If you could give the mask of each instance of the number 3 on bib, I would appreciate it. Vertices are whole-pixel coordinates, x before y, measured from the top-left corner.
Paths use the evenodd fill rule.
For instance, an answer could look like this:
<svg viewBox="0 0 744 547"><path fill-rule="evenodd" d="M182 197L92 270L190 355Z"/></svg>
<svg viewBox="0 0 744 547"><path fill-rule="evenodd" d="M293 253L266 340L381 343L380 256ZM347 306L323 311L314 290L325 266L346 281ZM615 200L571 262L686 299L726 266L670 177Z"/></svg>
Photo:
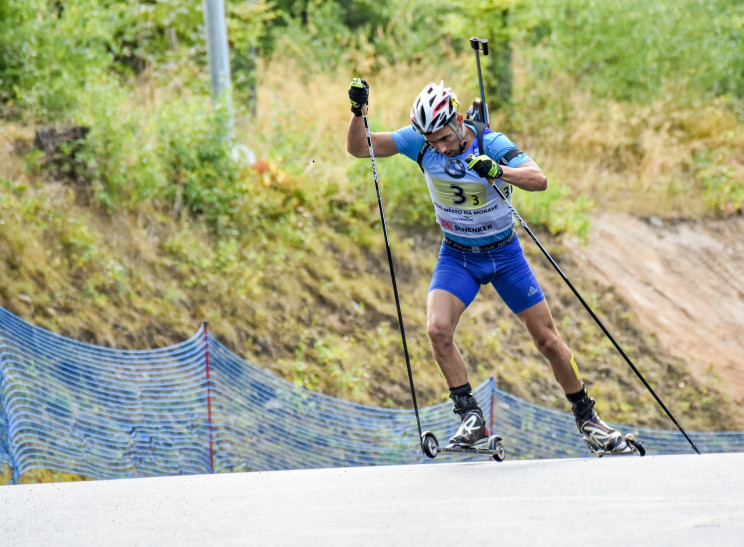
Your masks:
<svg viewBox="0 0 744 547"><path fill-rule="evenodd" d="M438 179L433 179L434 186L439 203L447 206L456 207L462 209L478 209L483 207L487 204L486 190L485 185L478 183L471 183L465 182L456 184Z"/></svg>

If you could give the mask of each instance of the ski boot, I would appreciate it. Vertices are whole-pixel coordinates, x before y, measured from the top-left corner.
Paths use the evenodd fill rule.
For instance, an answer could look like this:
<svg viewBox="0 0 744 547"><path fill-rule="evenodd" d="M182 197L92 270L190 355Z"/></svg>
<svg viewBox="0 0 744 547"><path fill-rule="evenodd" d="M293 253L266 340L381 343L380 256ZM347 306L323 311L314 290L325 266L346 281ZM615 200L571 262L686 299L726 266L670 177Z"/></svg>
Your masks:
<svg viewBox="0 0 744 547"><path fill-rule="evenodd" d="M471 447L488 438L489 434L482 412L472 394L468 393L463 395L450 395L454 402L453 412L461 417L461 423L456 433L449 441L448 447Z"/></svg>
<svg viewBox="0 0 744 547"><path fill-rule="evenodd" d="M577 426L593 455L600 457L607 454L617 455L622 454L632 454L636 453L641 456L645 455L645 450L640 443L634 440L633 434L624 436L618 431L613 429L601 420L594 409L595 400L587 396L572 405L572 411L575 417Z"/></svg>

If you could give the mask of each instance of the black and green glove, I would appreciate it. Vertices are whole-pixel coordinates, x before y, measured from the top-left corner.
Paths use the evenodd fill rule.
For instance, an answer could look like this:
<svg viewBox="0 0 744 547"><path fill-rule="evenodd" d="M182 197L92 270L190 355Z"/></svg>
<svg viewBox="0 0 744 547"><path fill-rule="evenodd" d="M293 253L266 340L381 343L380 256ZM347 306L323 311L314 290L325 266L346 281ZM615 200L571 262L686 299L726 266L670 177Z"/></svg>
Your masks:
<svg viewBox="0 0 744 547"><path fill-rule="evenodd" d="M486 178L499 179L503 174L503 170L499 164L486 155L474 156L472 155L467 158L469 159L468 168L473 170L480 176Z"/></svg>
<svg viewBox="0 0 744 547"><path fill-rule="evenodd" d="M348 92L351 104L351 110L357 118L362 116L362 108L368 104L369 94L369 85L364 79L354 78L350 84Z"/></svg>

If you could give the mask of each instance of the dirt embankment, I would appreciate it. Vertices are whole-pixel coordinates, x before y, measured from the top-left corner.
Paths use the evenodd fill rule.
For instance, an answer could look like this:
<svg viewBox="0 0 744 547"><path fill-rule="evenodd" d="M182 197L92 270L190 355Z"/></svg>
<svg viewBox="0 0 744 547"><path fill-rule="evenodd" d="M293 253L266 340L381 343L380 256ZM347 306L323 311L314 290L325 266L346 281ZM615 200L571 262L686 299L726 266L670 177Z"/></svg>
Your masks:
<svg viewBox="0 0 744 547"><path fill-rule="evenodd" d="M586 273L604 285L612 287L628 301L646 329L655 335L665 349L689 364L692 372L703 381L712 368L720 377L725 391L739 407L744 403L744 216L734 216L726 219L686 220L665 221L655 217L642 219L622 214L602 214L594 218L588 244L582 247L574 239L566 242L576 260L586 268Z"/></svg>

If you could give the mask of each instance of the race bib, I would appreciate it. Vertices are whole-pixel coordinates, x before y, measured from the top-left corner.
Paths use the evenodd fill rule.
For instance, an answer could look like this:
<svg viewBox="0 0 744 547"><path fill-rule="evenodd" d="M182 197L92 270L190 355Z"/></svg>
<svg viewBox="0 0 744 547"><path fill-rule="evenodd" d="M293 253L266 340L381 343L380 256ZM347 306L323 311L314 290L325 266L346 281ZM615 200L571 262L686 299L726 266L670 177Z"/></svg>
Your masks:
<svg viewBox="0 0 744 547"><path fill-rule="evenodd" d="M455 208L472 210L481 208L487 205L486 188L483 183L446 180L433 178L432 182L438 201L443 205Z"/></svg>

